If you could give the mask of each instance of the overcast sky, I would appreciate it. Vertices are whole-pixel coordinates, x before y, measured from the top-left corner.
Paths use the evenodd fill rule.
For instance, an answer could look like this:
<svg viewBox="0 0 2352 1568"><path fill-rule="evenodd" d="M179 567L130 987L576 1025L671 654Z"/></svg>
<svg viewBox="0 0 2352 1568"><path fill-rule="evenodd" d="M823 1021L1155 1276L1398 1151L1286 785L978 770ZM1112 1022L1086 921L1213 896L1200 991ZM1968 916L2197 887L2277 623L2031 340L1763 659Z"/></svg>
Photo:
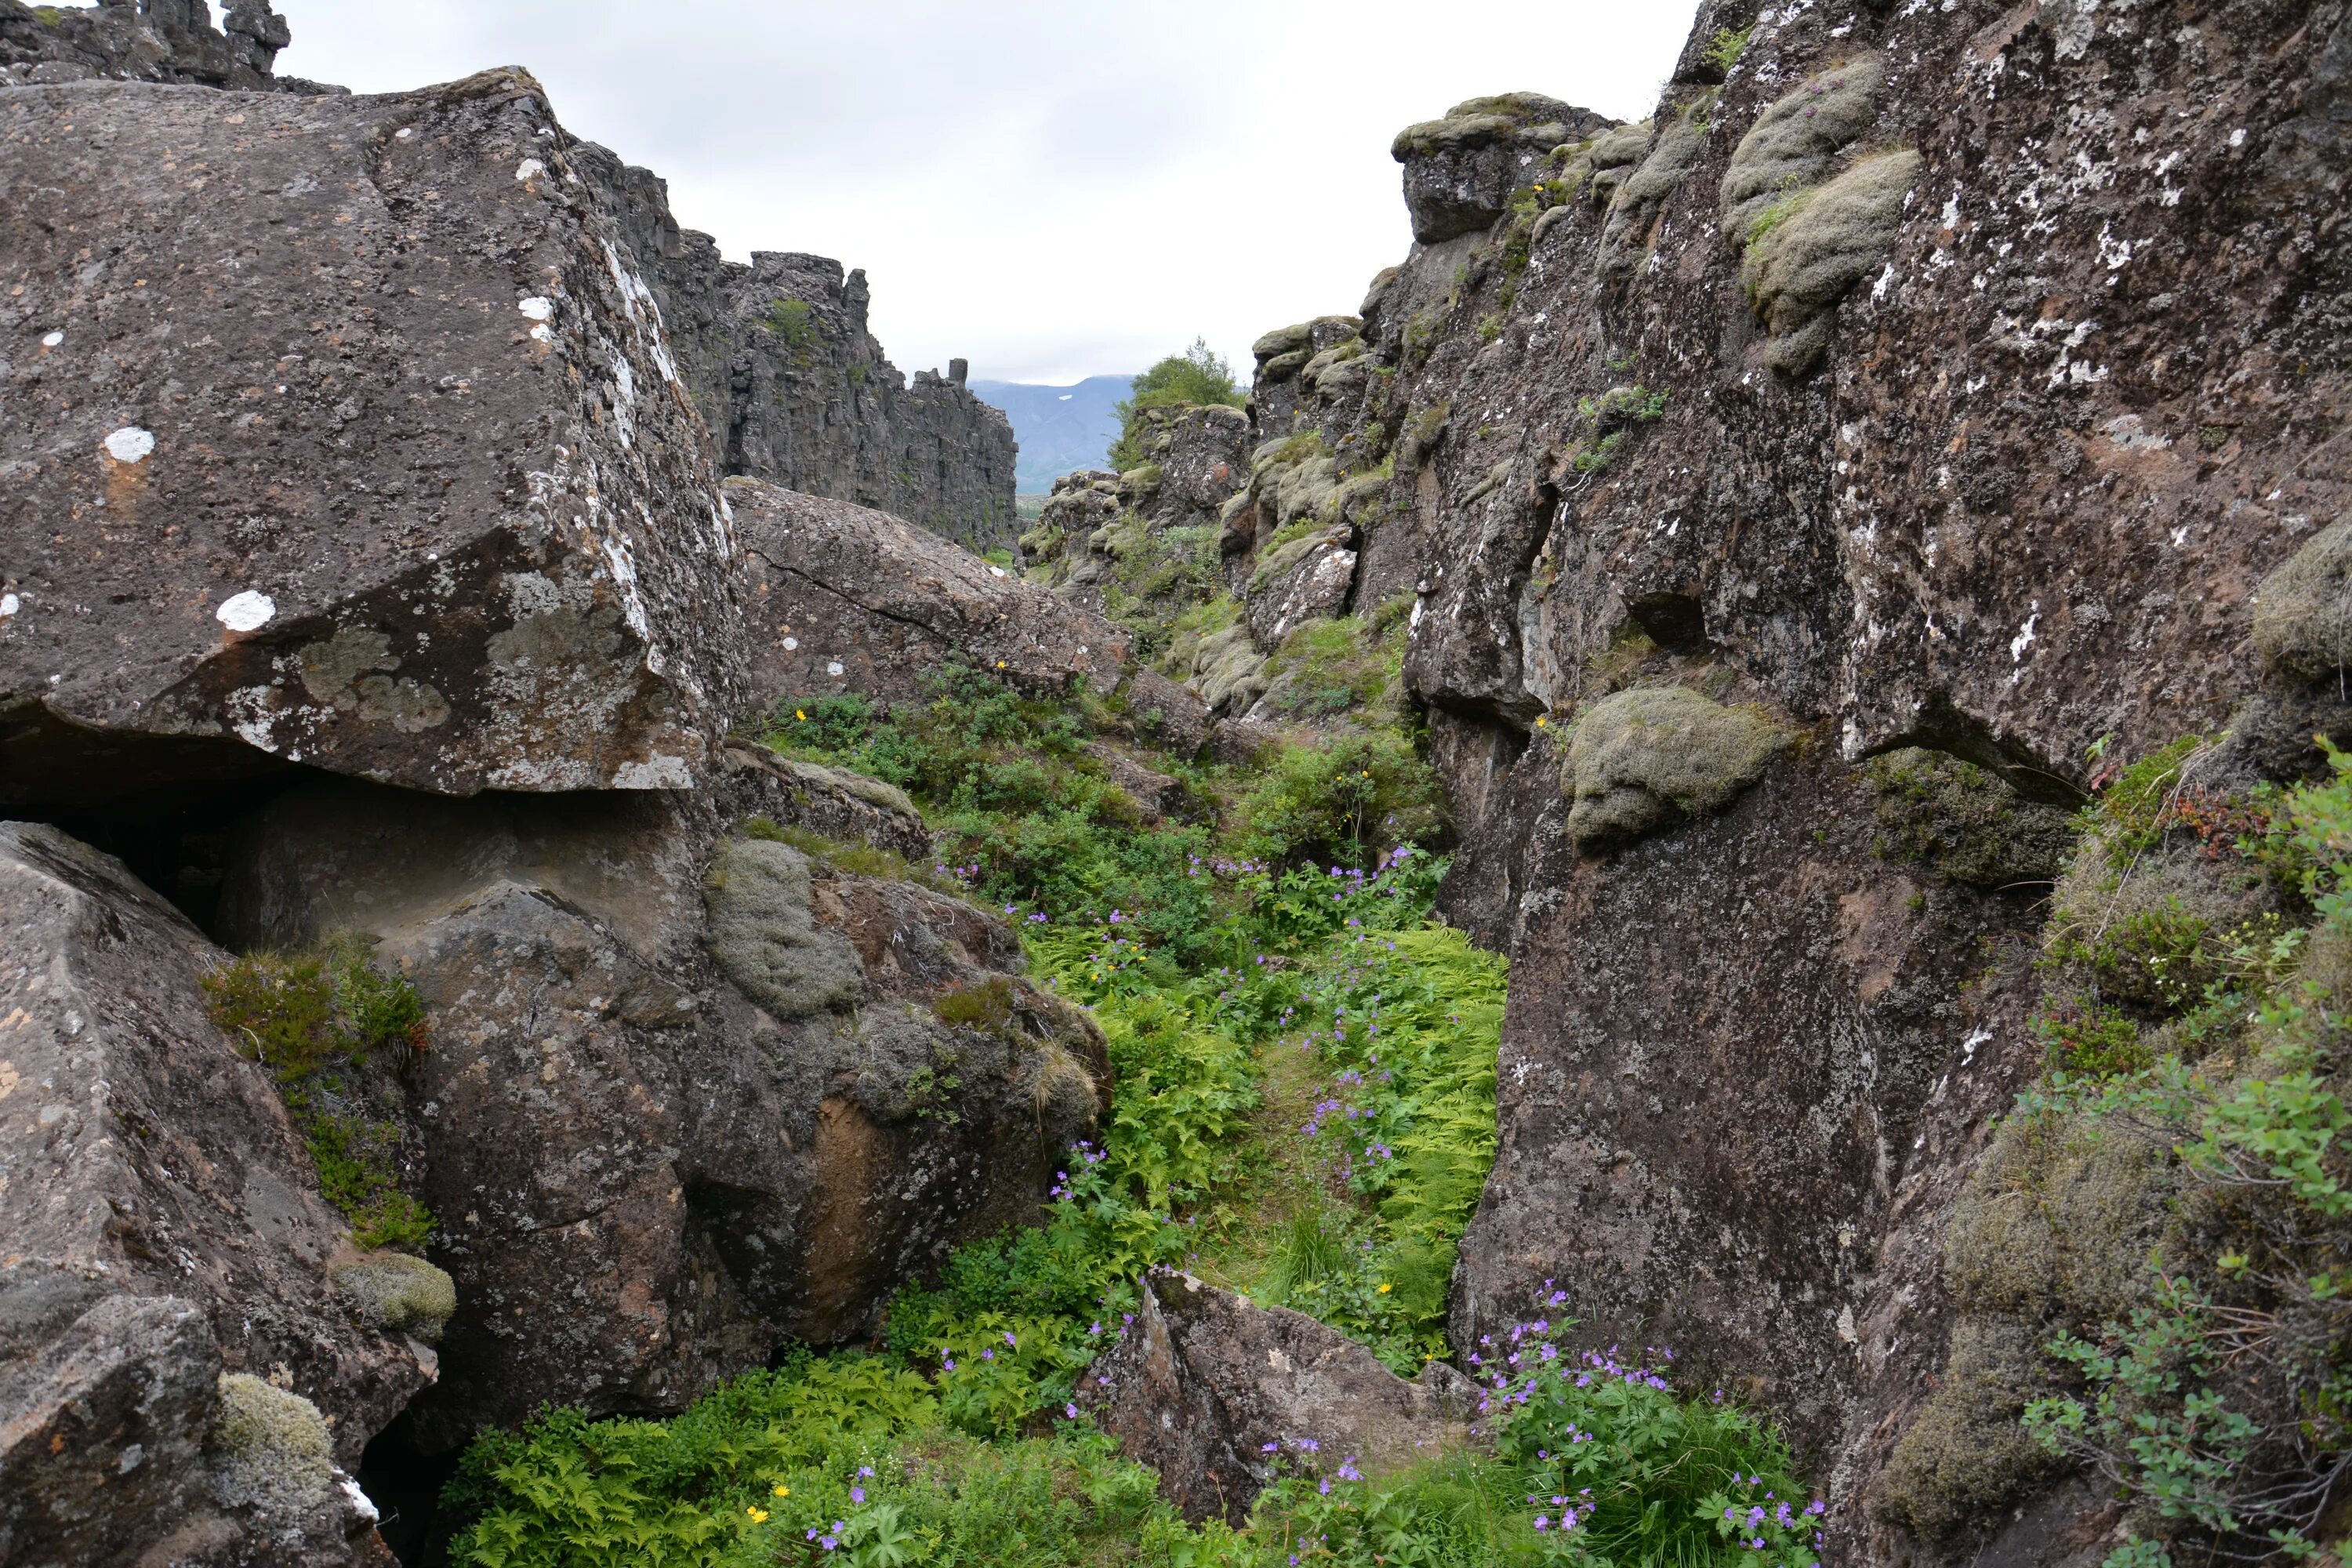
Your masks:
<svg viewBox="0 0 2352 1568"><path fill-rule="evenodd" d="M968 356L976 378L1053 382L1134 370L1202 334L1242 366L1259 331L1317 314L1354 310L1372 273L1402 258L1410 239L1389 144L1395 131L1477 93L1536 89L1625 119L1647 115L1692 20L1692 0L277 0L294 34L278 70L373 92L403 89L514 62L545 83L567 128L666 176L679 222L713 234L730 258L758 248L821 252L869 273L875 332L904 372Z"/></svg>

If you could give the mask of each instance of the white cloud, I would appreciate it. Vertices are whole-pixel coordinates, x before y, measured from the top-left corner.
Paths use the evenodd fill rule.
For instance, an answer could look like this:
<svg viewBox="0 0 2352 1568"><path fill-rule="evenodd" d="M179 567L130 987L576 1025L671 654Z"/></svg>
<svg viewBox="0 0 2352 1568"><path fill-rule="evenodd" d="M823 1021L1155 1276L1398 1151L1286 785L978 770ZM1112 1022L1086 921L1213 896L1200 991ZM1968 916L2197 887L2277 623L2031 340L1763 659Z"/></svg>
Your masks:
<svg viewBox="0 0 2352 1568"><path fill-rule="evenodd" d="M278 0L295 35L278 69L368 91L399 90L512 62L545 82L567 127L667 177L677 216L740 259L754 248L821 252L869 272L875 331L903 370L969 356L976 377L1053 382L1132 370L1202 334L1239 362L1263 329L1355 306L1373 272L1401 258L1410 240L1388 143L1395 130L1475 94L1532 89L1627 119L1647 114L1688 28L1696 0Z"/></svg>

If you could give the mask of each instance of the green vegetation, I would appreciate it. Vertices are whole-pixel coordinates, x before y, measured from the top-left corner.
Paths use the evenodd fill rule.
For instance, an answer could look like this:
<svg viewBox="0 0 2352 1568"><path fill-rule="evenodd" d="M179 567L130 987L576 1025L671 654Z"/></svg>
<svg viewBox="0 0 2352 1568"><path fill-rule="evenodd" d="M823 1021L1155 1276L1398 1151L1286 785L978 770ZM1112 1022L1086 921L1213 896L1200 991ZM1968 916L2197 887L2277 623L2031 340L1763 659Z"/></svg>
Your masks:
<svg viewBox="0 0 2352 1568"><path fill-rule="evenodd" d="M436 1224L427 1208L402 1190L398 1177L399 1126L390 1116L371 1113L390 1091L385 1079L407 1077L421 1060L427 1044L423 1005L406 981L377 974L358 945L341 944L310 953L289 956L266 954L240 959L204 977L211 1020L230 1036L241 1052L268 1068L312 1157L325 1195L352 1222L355 1243L363 1247L420 1248Z"/></svg>
<svg viewBox="0 0 2352 1568"><path fill-rule="evenodd" d="M2330 752L2332 777L2290 789L2209 787L2196 774L2210 743L2191 736L2121 768L2076 819L2081 843L2055 896L2043 951L2049 998L2032 1026L2049 1052L2049 1069L2003 1124L1953 1219L1946 1274L1964 1315L1947 1374L1922 1420L1904 1437L1874 1508L1929 1532L1948 1534L1997 1514L2025 1479L2061 1461L2087 1466L2127 1500L2125 1541L2105 1558L2109 1568L2312 1555L2335 1480L2352 1456L2352 1168L2342 1135L2352 1124L2344 1098L2352 1056L2352 757Z"/></svg>
<svg viewBox="0 0 2352 1568"><path fill-rule="evenodd" d="M780 298L773 301L761 322L793 352L796 363L805 365L809 363L812 350L821 340L821 329L813 317L813 307L810 302L793 298Z"/></svg>
<svg viewBox="0 0 2352 1568"><path fill-rule="evenodd" d="M1572 468L1580 475L1597 474L1611 467L1632 430L1655 422L1663 416L1671 395L1665 390L1654 391L1638 384L1612 388L1598 398L1580 397L1578 411L1583 432L1570 448Z"/></svg>
<svg viewBox="0 0 2352 1568"><path fill-rule="evenodd" d="M1746 1562L1724 1510L1804 1498L1769 1432L1718 1398L1685 1399L1651 1371L1573 1361L1565 1320L1523 1329L1531 1365L1588 1369L1594 1377L1505 1388L1516 1369L1478 1370L1505 1415L1495 1454L1460 1454L1379 1481L1301 1467L1265 1493L1244 1529L1186 1525L1072 1405L1077 1376L1136 1308L1136 1275L1160 1263L1319 1318L1406 1374L1452 1354L1444 1311L1456 1250L1494 1157L1496 1054L1506 966L1432 918L1443 826L1432 773L1381 696L1392 684L1405 603L1294 639L1282 654L1305 706L1353 718L1318 742L1282 744L1247 769L1136 757L1181 785L1182 808L1150 823L1106 762L1118 704L1079 689L1059 701L1018 693L968 668L941 671L930 698L885 710L854 696L783 703L767 741L793 760L857 770L906 787L940 833L939 876L1019 921L1036 979L1091 1012L1104 1032L1114 1087L1099 1142L1072 1149L1043 1224L969 1245L894 1300L874 1354L795 1355L776 1371L742 1376L668 1423L548 1412L524 1430L478 1438L445 1500L467 1523L456 1560L497 1568L569 1568L618 1559L658 1564L1118 1563L1277 1568L1290 1563L1725 1563ZM985 1029L1010 1016L1002 982L940 997L942 1020ZM846 848L756 820L743 833L842 863ZM1752 1526L1807 1563L1811 1519ZM1233 610L1200 607L1195 638Z"/></svg>
<svg viewBox="0 0 2352 1568"><path fill-rule="evenodd" d="M1241 406L1245 399L1244 390L1236 384L1228 361L1209 348L1203 337L1182 353L1163 358L1130 382L1130 395L1115 407L1122 422L1121 435L1110 451L1110 467L1123 473L1149 460L1137 439L1137 416L1145 409L1185 405Z"/></svg>
<svg viewBox="0 0 2352 1568"><path fill-rule="evenodd" d="M1727 74L1742 57L1756 30L1752 24L1747 27L1738 29L1725 27L1717 29L1703 56L1707 64L1721 72Z"/></svg>

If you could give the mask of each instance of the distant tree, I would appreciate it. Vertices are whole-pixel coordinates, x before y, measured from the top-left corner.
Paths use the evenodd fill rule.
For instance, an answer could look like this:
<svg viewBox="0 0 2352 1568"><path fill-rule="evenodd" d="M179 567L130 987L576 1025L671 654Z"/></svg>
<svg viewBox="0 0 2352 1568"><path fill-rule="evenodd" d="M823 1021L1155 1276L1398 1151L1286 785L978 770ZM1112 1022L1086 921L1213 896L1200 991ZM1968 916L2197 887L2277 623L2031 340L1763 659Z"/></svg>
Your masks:
<svg viewBox="0 0 2352 1568"><path fill-rule="evenodd" d="M1123 471L1144 463L1145 458L1137 437L1138 416L1146 409L1184 405L1198 405L1218 404L1240 407L1246 395L1234 380L1230 363L1209 347L1204 339L1197 336L1193 344L1181 353L1167 356L1130 381L1130 396L1115 406L1121 422L1121 434L1109 453L1113 467Z"/></svg>

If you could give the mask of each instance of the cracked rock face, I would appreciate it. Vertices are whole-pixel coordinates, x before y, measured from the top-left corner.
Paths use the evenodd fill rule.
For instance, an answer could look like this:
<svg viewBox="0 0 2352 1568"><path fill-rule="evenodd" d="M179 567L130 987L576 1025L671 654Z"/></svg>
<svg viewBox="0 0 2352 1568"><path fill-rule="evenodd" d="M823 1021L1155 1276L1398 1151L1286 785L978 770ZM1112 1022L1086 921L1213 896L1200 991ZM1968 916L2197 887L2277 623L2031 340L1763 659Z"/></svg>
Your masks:
<svg viewBox="0 0 2352 1568"><path fill-rule="evenodd" d="M305 98L94 82L0 94L0 260L15 282L0 310L0 379L12 411L0 447L11 502L0 524L0 743L9 753L0 800L23 804L76 789L94 753L141 737L201 738L234 763L289 760L436 792L685 787L700 775L730 716L740 675L732 529L649 288L615 248L612 223L570 171L548 102L527 75L493 73L446 87L379 98Z"/></svg>
<svg viewBox="0 0 2352 1568"><path fill-rule="evenodd" d="M240 1058L209 1020L199 977L226 957L114 861L44 826L0 825L0 1560L36 1566L130 1561L147 1550L192 1564L369 1563L373 1515L344 1485L365 1441L435 1376L431 1352L372 1324L330 1269L358 1258L262 1069ZM252 1384L309 1415L300 1485L256 1486L250 1456L216 1449L208 1436L230 1424L226 1392Z"/></svg>

